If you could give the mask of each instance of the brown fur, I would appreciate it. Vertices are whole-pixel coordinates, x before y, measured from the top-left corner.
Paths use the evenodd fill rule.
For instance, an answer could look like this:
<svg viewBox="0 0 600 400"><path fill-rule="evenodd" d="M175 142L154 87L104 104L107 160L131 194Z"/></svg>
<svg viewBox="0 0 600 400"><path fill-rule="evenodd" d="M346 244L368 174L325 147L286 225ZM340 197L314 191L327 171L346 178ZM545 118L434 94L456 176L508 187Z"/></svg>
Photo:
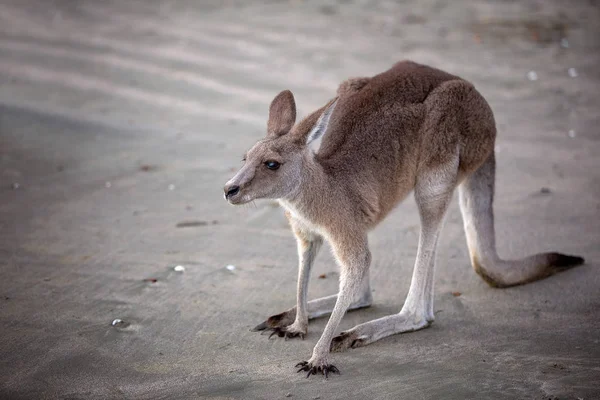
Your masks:
<svg viewBox="0 0 600 400"><path fill-rule="evenodd" d="M435 69L410 62L401 62L389 70L372 78L359 78L359 84L346 83L340 91L337 107L345 113L334 113L329 124L328 130L337 134L326 134L316 157L317 162L331 179L344 185L339 190L344 192L348 204L340 207L352 215L362 215L360 229L372 228L386 216L392 208L412 190L419 171L444 163L444 155L455 153L455 147L459 145L461 156L461 173L466 174L475 169L483 162L493 147L496 132L491 111L486 103L471 85L457 77ZM322 108L303 120L293 129L292 134L299 137L306 137L321 112ZM336 194L335 207L340 208L339 202L344 200ZM452 127L443 132L439 132L438 126ZM479 115L475 115L476 122L470 114L474 108ZM480 142L478 146L473 146L473 136ZM457 98L461 105L457 113L456 106ZM324 196L320 191L314 195ZM491 121L484 124L479 121Z"/></svg>
<svg viewBox="0 0 600 400"><path fill-rule="evenodd" d="M433 320L433 275L436 245L444 216L455 188L459 187L461 206L473 268L489 285L496 287L506 287L538 280L583 262L583 258L554 253L544 253L513 261L501 260L496 254L492 206L494 191L495 168L494 145L496 130L493 114L488 104L471 84L460 78L436 69L404 60L383 73L370 78L353 78L341 83L335 99L294 125L296 112L293 95L288 91L281 92L273 101L270 108L267 136L248 151L245 165L225 186L226 198L234 205L260 198L279 199L298 241L299 265L297 306L262 323L256 329L272 329L282 337L305 336L309 317L331 312L331 317L309 361L300 363L301 369L309 373L337 371L327 361L329 350L365 345L391 334L421 329L430 325ZM367 241L367 232L374 227L403 199L414 189L422 224L418 252L408 297L400 313L360 325L334 338L334 333L346 309L370 306L371 297L368 279L371 256ZM310 268L324 238L329 241L341 269L339 294L308 302L306 296ZM322 141L316 154L310 147L320 136Z"/></svg>
<svg viewBox="0 0 600 400"><path fill-rule="evenodd" d="M269 118L267 128L268 136L278 137L290 131L294 124L296 119L296 108L293 94L288 90L286 90L277 95L272 102L269 111Z"/></svg>

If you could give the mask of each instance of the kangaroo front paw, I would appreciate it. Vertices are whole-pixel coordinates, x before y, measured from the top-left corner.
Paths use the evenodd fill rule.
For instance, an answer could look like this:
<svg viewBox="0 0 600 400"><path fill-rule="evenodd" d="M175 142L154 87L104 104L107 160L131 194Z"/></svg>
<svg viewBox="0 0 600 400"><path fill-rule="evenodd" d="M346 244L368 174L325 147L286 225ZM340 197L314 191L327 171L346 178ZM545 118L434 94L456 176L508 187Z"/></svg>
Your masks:
<svg viewBox="0 0 600 400"><path fill-rule="evenodd" d="M307 379L311 374L316 376L319 372L327 378L329 373L335 373L340 374L338 368L333 365L326 362L310 361L303 361L295 365L295 367L301 367L297 372L303 372L301 371L307 372Z"/></svg>
<svg viewBox="0 0 600 400"><path fill-rule="evenodd" d="M250 330L255 331L274 330L277 328L283 328L293 324L296 316L296 312L295 308L289 310L279 314L271 316L265 321Z"/></svg>

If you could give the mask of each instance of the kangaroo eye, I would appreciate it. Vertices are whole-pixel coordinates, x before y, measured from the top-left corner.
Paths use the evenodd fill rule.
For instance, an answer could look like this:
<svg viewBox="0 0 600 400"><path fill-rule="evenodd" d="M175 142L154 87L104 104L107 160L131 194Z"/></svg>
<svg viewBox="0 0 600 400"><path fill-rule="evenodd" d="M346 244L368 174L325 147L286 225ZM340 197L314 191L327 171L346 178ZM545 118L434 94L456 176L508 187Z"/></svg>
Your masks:
<svg viewBox="0 0 600 400"><path fill-rule="evenodd" d="M267 168L271 170L276 170L280 167L280 163L275 161L267 161L264 163Z"/></svg>

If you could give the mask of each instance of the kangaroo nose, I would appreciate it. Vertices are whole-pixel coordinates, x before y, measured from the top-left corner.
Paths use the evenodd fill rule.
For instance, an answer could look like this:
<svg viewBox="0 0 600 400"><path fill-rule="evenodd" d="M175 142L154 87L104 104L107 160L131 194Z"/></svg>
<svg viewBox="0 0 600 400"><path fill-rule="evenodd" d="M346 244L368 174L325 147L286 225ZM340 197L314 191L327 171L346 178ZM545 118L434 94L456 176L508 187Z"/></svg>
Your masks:
<svg viewBox="0 0 600 400"><path fill-rule="evenodd" d="M239 192L240 188L238 185L234 185L227 188L226 186L225 190L226 198L228 198L235 195Z"/></svg>

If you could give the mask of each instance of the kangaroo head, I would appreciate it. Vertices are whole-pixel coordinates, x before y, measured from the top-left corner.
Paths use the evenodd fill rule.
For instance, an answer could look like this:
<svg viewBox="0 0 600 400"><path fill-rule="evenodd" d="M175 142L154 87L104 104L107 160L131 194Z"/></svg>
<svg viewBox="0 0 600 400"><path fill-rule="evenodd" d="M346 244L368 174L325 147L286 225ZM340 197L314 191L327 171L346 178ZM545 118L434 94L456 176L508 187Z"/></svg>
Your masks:
<svg viewBox="0 0 600 400"><path fill-rule="evenodd" d="M296 108L293 95L289 90L285 90L275 97L270 106L266 137L258 141L252 148L248 150L243 159L244 164L234 177L229 180L224 187L225 197L231 204L243 204L257 199L266 198L275 199L291 197L300 187L302 180L302 172L313 153L308 146L324 133L336 103L336 98L324 107L311 114L295 126L296 114Z"/></svg>

